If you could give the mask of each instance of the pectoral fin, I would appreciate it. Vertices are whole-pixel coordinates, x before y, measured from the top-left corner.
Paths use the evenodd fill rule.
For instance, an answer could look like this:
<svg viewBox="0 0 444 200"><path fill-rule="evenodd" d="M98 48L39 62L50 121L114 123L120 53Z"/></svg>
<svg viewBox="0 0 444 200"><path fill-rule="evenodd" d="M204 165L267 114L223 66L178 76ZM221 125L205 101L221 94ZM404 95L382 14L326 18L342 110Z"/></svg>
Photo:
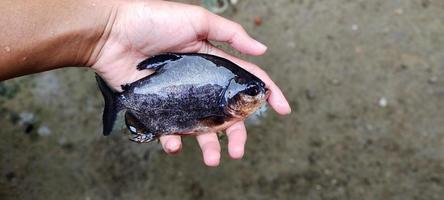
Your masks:
<svg viewBox="0 0 444 200"><path fill-rule="evenodd" d="M128 110L125 114L125 123L130 132L131 132L130 139L132 141L140 143L144 143L152 141L156 139L156 135L152 133L136 118L134 114L129 111Z"/></svg>

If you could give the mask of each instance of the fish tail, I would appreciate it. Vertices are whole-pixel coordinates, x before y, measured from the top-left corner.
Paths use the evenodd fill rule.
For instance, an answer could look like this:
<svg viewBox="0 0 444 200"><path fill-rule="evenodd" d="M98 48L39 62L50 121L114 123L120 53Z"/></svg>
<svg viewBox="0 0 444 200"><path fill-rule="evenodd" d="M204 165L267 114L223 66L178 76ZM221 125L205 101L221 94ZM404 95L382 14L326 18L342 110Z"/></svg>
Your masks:
<svg viewBox="0 0 444 200"><path fill-rule="evenodd" d="M104 107L103 116L102 121L103 119L103 135L108 136L112 131L118 112L122 109L122 106L118 97L117 93L114 92L101 77L97 74L96 75L96 80L98 84L100 90L104 98L105 105Z"/></svg>

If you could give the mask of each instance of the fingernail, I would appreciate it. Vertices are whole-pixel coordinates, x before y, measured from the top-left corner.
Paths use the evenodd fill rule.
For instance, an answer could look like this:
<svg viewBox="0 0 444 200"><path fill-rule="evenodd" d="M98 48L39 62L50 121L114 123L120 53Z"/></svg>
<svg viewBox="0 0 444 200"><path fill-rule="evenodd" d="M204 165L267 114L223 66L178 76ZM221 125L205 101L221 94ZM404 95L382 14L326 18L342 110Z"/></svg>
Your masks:
<svg viewBox="0 0 444 200"><path fill-rule="evenodd" d="M270 97L269 98L269 102L274 102L275 107L274 107L276 111L277 112L282 115L287 115L291 113L291 108L288 101L287 101L283 95L281 96L275 93L271 93Z"/></svg>
<svg viewBox="0 0 444 200"><path fill-rule="evenodd" d="M168 141L166 145L166 148L169 153L173 153L177 151L178 151L178 150L180 146L181 145L176 142L172 141Z"/></svg>
<svg viewBox="0 0 444 200"><path fill-rule="evenodd" d="M231 157L234 159L241 159L243 157L244 153L244 149L240 147L233 147L231 151L230 150L231 154Z"/></svg>
<svg viewBox="0 0 444 200"><path fill-rule="evenodd" d="M279 108L280 106L283 111L283 114L287 115L291 113L292 111L292 110L288 102L286 101L284 102L280 102L279 104Z"/></svg>
<svg viewBox="0 0 444 200"><path fill-rule="evenodd" d="M267 46L260 42L256 40L255 41L256 45L259 50L260 48L260 50L265 52L267 50Z"/></svg>
<svg viewBox="0 0 444 200"><path fill-rule="evenodd" d="M204 161L207 166L214 167L218 166L220 162L220 154L216 151L210 150L206 150L208 151L204 152Z"/></svg>

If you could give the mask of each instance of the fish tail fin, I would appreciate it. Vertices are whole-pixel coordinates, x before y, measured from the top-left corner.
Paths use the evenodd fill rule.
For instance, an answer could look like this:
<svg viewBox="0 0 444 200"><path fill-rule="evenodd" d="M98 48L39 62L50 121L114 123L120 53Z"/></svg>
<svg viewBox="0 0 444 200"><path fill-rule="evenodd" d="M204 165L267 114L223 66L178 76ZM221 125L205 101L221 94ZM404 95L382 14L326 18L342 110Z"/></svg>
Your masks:
<svg viewBox="0 0 444 200"><path fill-rule="evenodd" d="M96 80L98 84L100 90L104 98L105 105L104 107L103 116L102 121L103 119L103 135L108 136L112 131L118 112L122 109L122 106L117 95L97 73L96 76Z"/></svg>

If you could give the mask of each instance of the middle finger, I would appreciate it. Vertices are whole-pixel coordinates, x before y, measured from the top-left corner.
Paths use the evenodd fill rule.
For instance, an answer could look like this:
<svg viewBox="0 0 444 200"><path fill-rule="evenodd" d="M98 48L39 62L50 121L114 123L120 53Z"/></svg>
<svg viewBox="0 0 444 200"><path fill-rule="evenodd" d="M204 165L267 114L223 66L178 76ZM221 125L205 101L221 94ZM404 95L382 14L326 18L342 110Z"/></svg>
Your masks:
<svg viewBox="0 0 444 200"><path fill-rule="evenodd" d="M214 167L219 165L220 159L220 153L221 149L218 138L216 134L217 133L204 133L206 134L201 134L196 137L202 151L204 162L207 166L212 166Z"/></svg>

